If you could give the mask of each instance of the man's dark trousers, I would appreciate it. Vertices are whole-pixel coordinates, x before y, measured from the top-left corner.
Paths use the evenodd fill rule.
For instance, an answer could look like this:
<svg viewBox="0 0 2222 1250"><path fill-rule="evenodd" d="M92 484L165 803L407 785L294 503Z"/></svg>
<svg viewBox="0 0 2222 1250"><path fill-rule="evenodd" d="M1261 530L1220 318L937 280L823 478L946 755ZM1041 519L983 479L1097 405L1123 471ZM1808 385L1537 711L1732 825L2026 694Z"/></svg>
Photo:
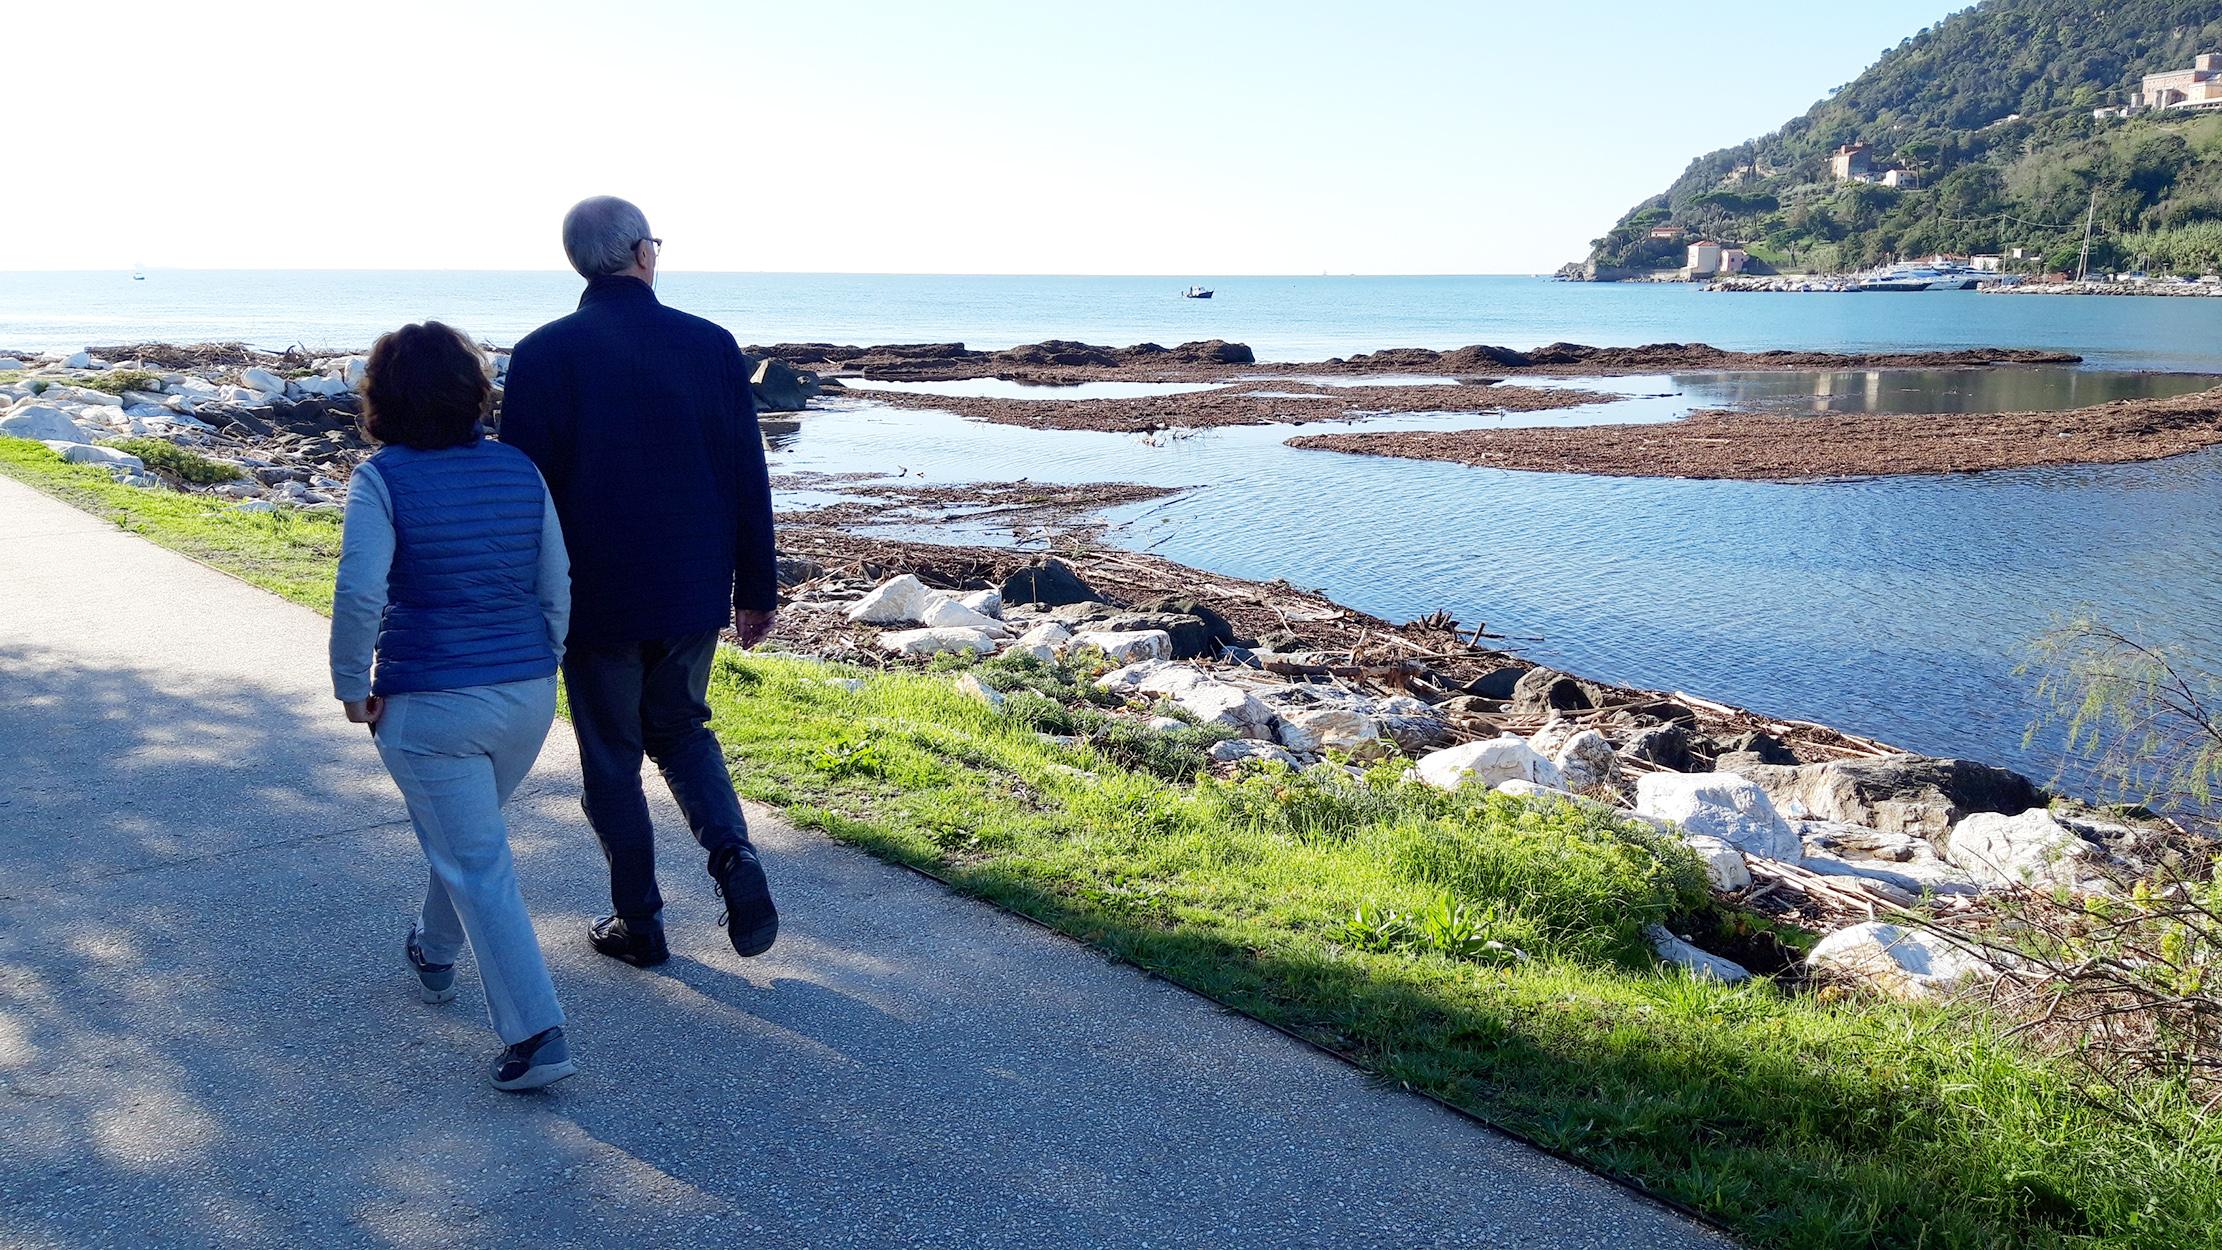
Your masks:
<svg viewBox="0 0 2222 1250"><path fill-rule="evenodd" d="M716 630L667 639L607 644L572 644L561 666L580 753L584 786L582 807L609 860L613 910L631 922L655 918L664 904L656 880L653 832L641 779L643 757L653 758L696 839L715 862L721 850L748 845L746 825L720 746L708 726L707 683L719 636Z"/></svg>

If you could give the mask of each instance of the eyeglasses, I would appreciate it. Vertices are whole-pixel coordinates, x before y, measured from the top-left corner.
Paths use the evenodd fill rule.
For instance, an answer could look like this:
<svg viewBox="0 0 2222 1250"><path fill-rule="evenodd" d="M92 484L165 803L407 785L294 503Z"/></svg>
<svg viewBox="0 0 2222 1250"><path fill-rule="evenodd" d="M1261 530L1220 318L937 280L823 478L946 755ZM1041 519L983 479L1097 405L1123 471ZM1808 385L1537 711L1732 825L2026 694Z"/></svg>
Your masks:
<svg viewBox="0 0 2222 1250"><path fill-rule="evenodd" d="M640 244L645 243L652 245L656 253L660 256L660 251L664 241L660 238L650 237L636 240L635 247L637 248Z"/></svg>

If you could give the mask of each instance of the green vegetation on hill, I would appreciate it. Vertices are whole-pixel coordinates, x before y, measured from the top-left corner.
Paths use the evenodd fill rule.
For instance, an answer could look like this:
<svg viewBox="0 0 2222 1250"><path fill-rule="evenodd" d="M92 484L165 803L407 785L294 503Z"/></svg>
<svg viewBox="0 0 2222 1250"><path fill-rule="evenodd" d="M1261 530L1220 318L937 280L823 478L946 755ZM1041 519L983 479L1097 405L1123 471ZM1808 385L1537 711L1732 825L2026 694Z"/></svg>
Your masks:
<svg viewBox="0 0 2222 1250"><path fill-rule="evenodd" d="M1332 764L1301 773L1271 766L1230 779L1197 778L1202 728L1147 741L1105 715L1087 669L1002 658L971 670L1005 699L996 709L939 673L856 671L801 658L724 652L713 674L711 701L741 789L796 823L908 865L1290 1032L1339 1050L1382 1078L1441 1098L1722 1221L1755 1245L1802 1249L2211 1248L2222 1222L2222 1121L2183 1088L2148 1090L2140 1117L2119 1117L2080 1094L2078 1069L2013 1036L1979 1003L1911 1006L1756 981L1732 988L1655 968L1639 937L1643 923L1664 920L1715 944L1751 923L1713 910L1696 861L1675 842L1594 808L1473 791L1446 794L1402 779L1395 760L1355 778ZM243 513L199 496L118 487L96 468L66 465L39 443L0 438L0 470L161 543L319 608L329 604L337 518Z"/></svg>
<svg viewBox="0 0 2222 1250"><path fill-rule="evenodd" d="M2195 55L2222 50L2222 7L2190 0L2125 0L2099 7L2076 0L1987 0L1905 40L1855 79L1770 135L1698 157L1667 191L1636 206L1596 244L1590 260L1602 269L1669 269L1684 263L1683 242L1648 238L1651 227L1673 223L1698 236L1738 243L1780 268L1838 272L1937 252L2002 253L2019 246L2036 254L2022 268L2073 268L2096 191L2093 269L2131 267L2142 257L2153 272L2210 273L2222 264L2222 118L2181 110L2094 119L2092 109L2128 103L2144 74L2190 68ZM1839 145L1868 143L1874 168L1903 168L1919 181L1911 191L1833 179L1828 160Z"/></svg>

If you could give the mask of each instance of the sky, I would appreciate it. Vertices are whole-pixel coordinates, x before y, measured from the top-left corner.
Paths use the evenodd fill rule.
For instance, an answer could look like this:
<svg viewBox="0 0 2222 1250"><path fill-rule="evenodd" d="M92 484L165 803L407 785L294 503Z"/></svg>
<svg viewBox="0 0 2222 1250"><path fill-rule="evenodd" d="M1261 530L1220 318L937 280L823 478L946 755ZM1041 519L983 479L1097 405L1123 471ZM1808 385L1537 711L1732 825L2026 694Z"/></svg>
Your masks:
<svg viewBox="0 0 2222 1250"><path fill-rule="evenodd" d="M1702 152L1769 131L1963 0L1870 0L1847 6L1743 0L1667 5L1619 0L1289 3L755 0L130 2L14 0L5 21L14 53L0 63L0 132L14 155L0 184L0 269L206 268L561 269L560 214L587 194L621 194L645 208L673 270L1107 274L1528 273L1554 270Z"/></svg>

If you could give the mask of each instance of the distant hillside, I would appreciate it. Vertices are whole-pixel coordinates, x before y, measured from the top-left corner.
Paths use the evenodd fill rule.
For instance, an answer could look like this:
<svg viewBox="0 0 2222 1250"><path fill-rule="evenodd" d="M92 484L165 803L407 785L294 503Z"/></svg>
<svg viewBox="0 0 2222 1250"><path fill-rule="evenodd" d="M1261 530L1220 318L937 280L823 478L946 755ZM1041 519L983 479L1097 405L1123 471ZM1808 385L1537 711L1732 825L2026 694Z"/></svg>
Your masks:
<svg viewBox="0 0 2222 1250"><path fill-rule="evenodd" d="M1760 262L1783 270L1842 271L1935 252L2002 253L2020 246L2033 254L2020 268L2073 268L2093 188L2098 192L2093 267L2123 268L2143 256L2154 271L2197 273L2222 269L2222 114L2179 109L2094 119L2093 109L2129 103L2144 74L2190 68L2198 53L2222 52L2222 3L2181 0L1987 0L1907 39L1856 78L1768 136L1698 157L1664 193L1641 202L1595 244L1589 263L1600 276L1678 268L1684 263L1686 239L1650 237L1654 227L1685 226L1689 236L1742 245ZM1830 154L1862 142L1875 175L1895 168L1916 190L1835 178Z"/></svg>

